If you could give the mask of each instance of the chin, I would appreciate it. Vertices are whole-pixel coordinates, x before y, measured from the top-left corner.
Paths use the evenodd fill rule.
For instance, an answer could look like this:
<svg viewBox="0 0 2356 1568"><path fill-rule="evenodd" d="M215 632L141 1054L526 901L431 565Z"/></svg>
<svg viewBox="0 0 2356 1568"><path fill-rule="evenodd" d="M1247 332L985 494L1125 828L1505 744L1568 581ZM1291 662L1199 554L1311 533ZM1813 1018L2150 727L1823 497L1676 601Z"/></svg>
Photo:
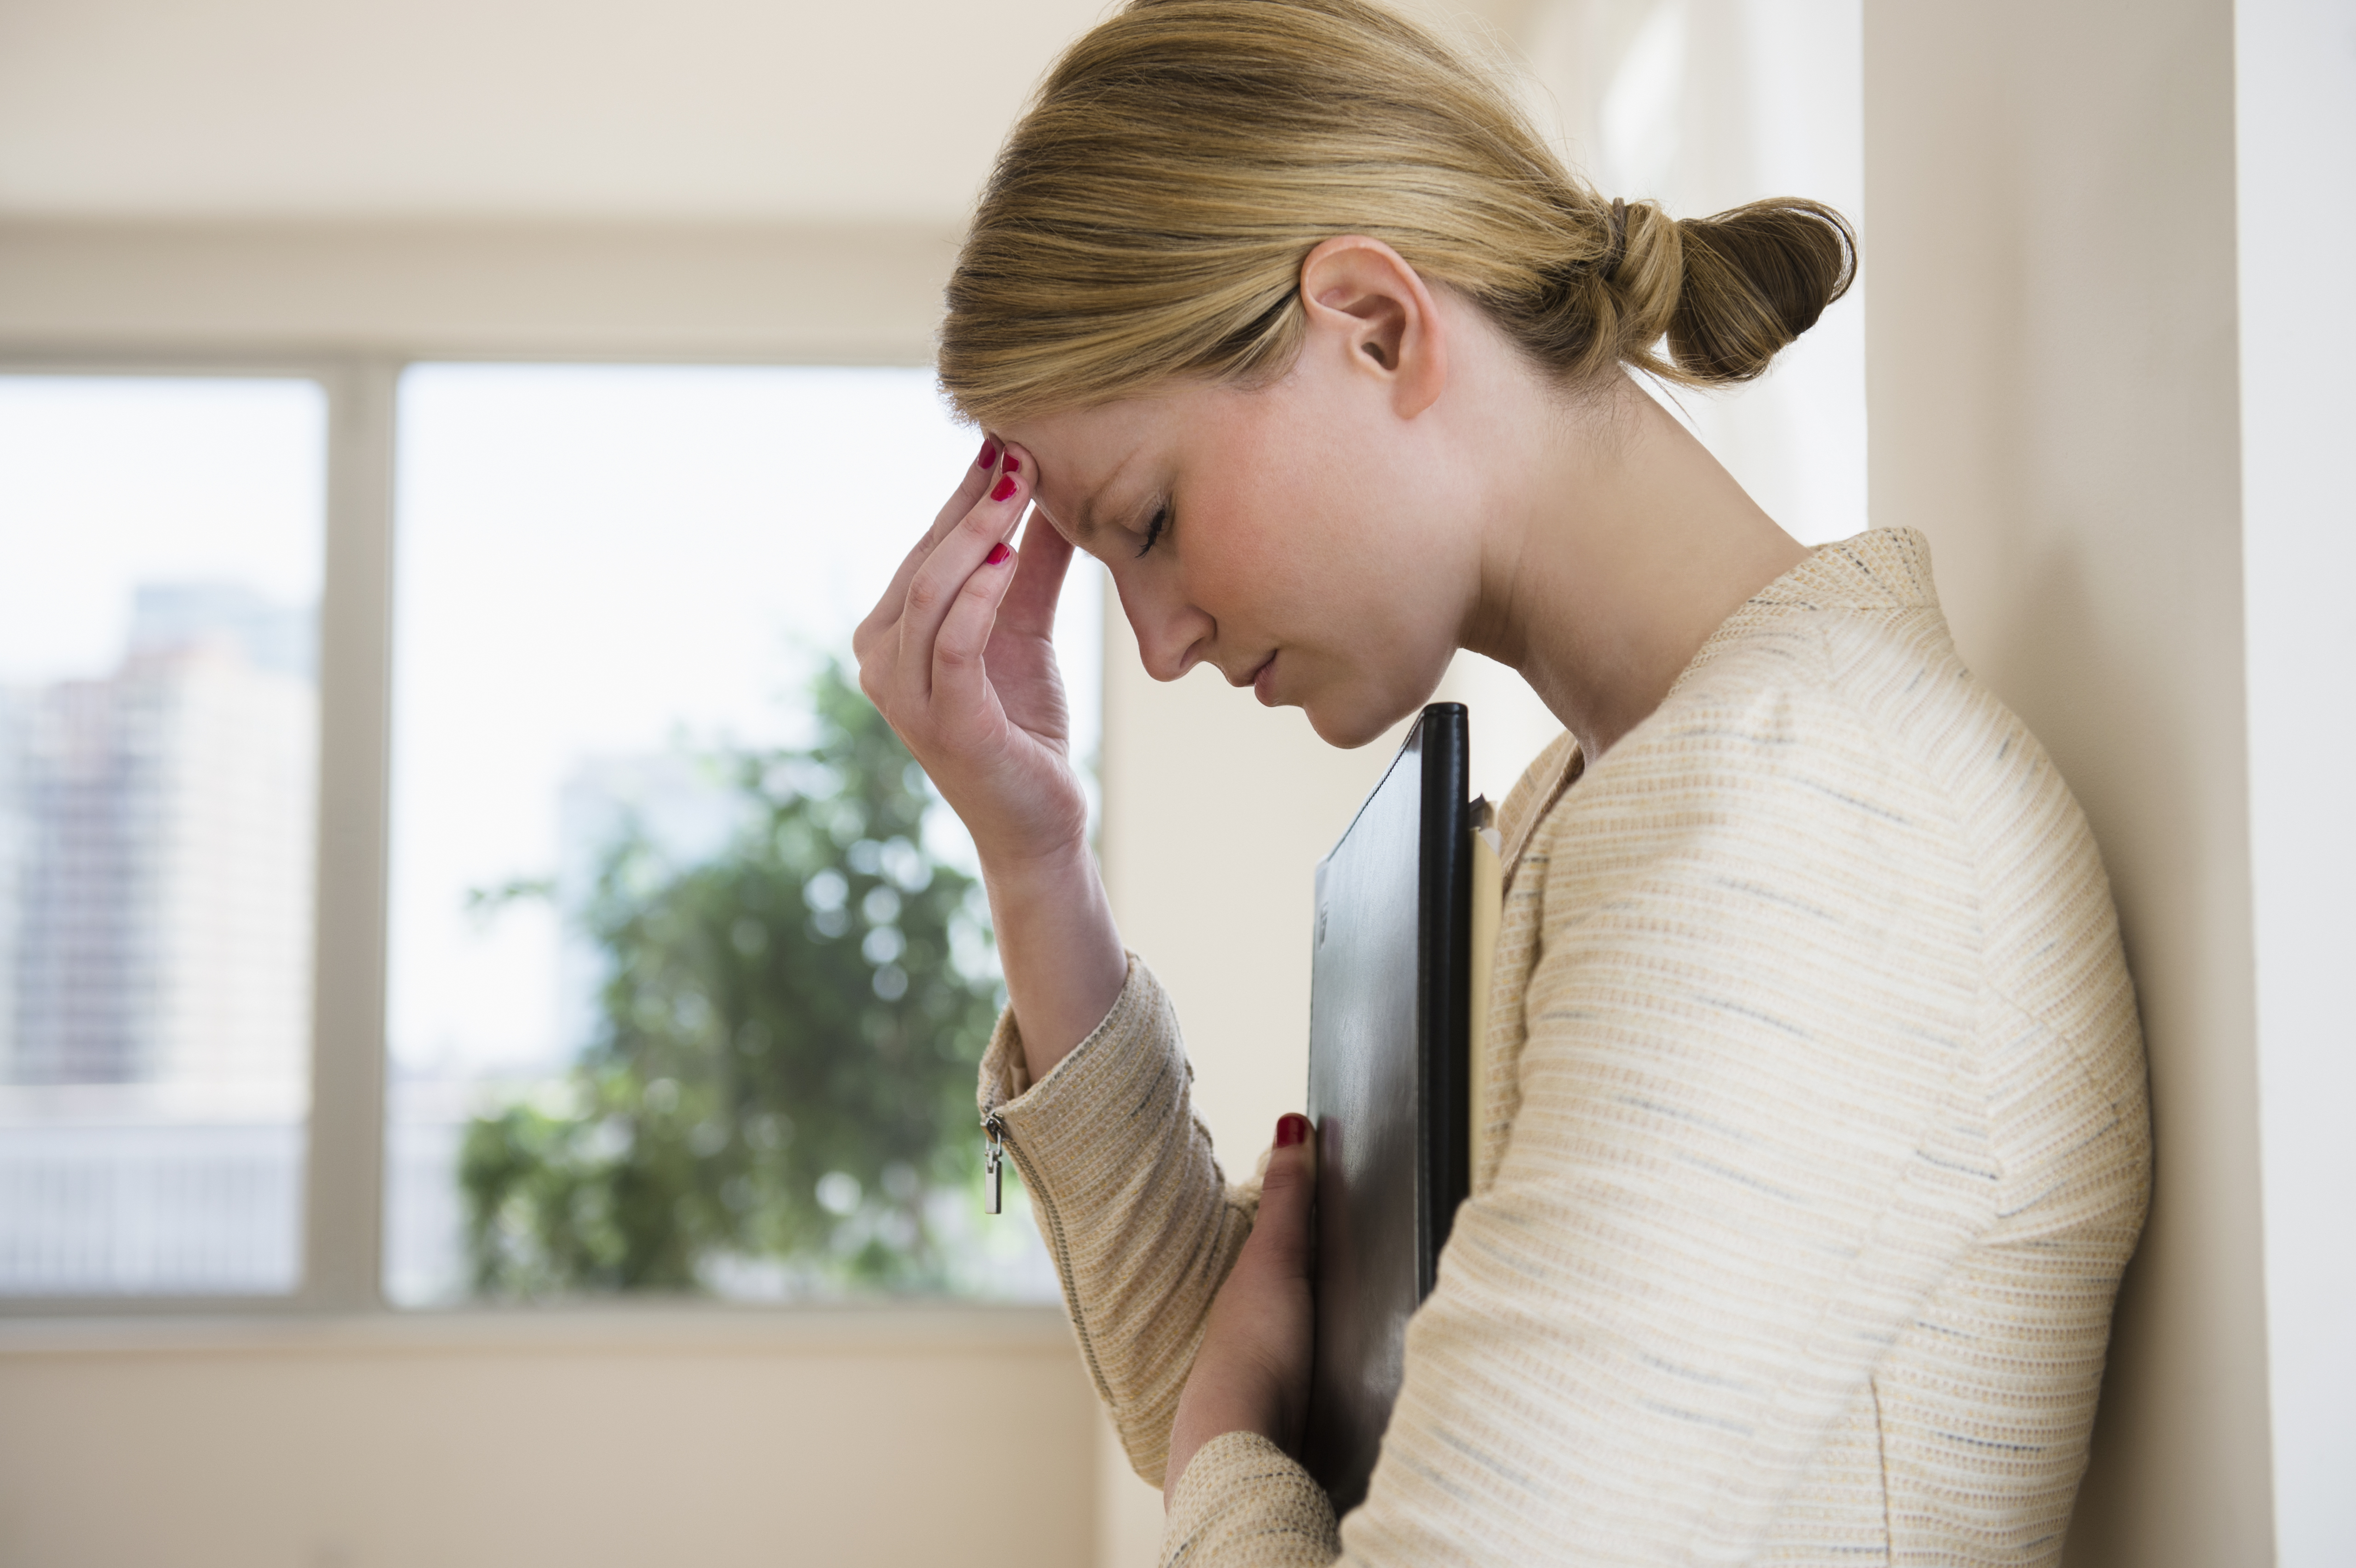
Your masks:
<svg viewBox="0 0 2356 1568"><path fill-rule="evenodd" d="M1301 704L1312 727L1323 741L1339 749L1356 749L1384 737L1399 723L1417 715L1430 698L1428 690L1406 702L1371 693L1355 693L1355 700L1330 698L1315 699Z"/></svg>

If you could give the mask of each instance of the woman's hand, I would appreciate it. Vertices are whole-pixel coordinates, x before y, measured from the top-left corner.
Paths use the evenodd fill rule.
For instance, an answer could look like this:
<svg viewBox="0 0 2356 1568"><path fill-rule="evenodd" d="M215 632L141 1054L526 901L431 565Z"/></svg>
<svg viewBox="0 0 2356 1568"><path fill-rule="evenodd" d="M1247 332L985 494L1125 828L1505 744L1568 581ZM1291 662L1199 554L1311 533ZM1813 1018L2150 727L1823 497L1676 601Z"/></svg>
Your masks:
<svg viewBox="0 0 2356 1568"><path fill-rule="evenodd" d="M1257 1433L1297 1454L1307 1413L1314 1330L1311 1223L1315 1187L1315 1147L1306 1117L1291 1113L1280 1119L1252 1232L1216 1296L1173 1421L1163 1489L1166 1502L1197 1450L1213 1438L1235 1430Z"/></svg>
<svg viewBox="0 0 2356 1568"><path fill-rule="evenodd" d="M1018 556L1009 543L1029 504L1036 471L1027 453L992 442L901 565L882 598L853 635L862 686L972 834L991 897L995 932L1033 1081L1042 1077L1108 1012L1126 978L1126 959L1086 839L1087 799L1070 759L1068 716L1052 641L1055 608L1073 550L1050 525L1030 528Z"/></svg>
<svg viewBox="0 0 2356 1568"><path fill-rule="evenodd" d="M1085 837L1087 801L1069 758L1068 714L1052 644L1054 613L1072 549L1051 527L1033 528L1019 556L1010 543L1029 503L1033 474L1025 453L992 443L905 558L881 599L853 634L862 686L966 824L985 863L1026 861L1067 849Z"/></svg>

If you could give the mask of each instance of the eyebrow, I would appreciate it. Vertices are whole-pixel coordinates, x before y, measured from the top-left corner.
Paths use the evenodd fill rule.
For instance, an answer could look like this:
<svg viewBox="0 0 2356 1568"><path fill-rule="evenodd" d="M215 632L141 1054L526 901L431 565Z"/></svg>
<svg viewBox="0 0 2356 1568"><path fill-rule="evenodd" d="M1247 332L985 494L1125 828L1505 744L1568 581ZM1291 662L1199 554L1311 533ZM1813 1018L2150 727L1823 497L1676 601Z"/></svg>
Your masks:
<svg viewBox="0 0 2356 1568"><path fill-rule="evenodd" d="M1101 496L1118 483L1130 465L1137 458L1139 448L1132 446L1110 474L1107 475L1101 484L1094 487L1083 497L1076 521L1078 530L1075 541L1094 540L1105 526L1096 517L1097 502Z"/></svg>

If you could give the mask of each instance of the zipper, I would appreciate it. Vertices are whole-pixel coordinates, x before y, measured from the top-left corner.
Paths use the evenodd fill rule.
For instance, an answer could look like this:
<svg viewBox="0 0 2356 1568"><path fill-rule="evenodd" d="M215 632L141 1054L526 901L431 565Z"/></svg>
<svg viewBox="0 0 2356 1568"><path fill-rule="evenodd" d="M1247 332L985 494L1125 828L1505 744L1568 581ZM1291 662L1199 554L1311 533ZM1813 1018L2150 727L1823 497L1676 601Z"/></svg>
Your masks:
<svg viewBox="0 0 2356 1568"><path fill-rule="evenodd" d="M985 1213L993 1217L1001 1213L1002 1161L1004 1155L1002 1121L994 1112L983 1118L982 1125L985 1136Z"/></svg>
<svg viewBox="0 0 2356 1568"><path fill-rule="evenodd" d="M986 1211L993 1215L1001 1213L1001 1159L1011 1157L1035 1211L1044 1220L1069 1317L1092 1380L1108 1412L1118 1413L1119 1403L1102 1373L1074 1285L1068 1243L1055 1203L1012 1137L1001 1117L993 1110L983 1116L981 1125L985 1136Z"/></svg>

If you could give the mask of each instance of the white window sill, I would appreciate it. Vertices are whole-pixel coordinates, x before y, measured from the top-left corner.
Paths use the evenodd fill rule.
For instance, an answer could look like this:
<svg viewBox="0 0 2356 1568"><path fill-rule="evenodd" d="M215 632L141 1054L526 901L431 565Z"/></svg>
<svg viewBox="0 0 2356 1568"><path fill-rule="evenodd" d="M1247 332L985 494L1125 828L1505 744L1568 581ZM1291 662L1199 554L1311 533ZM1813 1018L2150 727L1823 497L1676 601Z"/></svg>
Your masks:
<svg viewBox="0 0 2356 1568"><path fill-rule="evenodd" d="M29 1317L0 1317L0 1357L206 1353L575 1352L659 1353L734 1350L784 1354L858 1351L1029 1351L1069 1349L1072 1340L1062 1307L1057 1306L887 1303L863 1306L759 1307L711 1304L583 1304L502 1308L337 1314L289 1311Z"/></svg>

